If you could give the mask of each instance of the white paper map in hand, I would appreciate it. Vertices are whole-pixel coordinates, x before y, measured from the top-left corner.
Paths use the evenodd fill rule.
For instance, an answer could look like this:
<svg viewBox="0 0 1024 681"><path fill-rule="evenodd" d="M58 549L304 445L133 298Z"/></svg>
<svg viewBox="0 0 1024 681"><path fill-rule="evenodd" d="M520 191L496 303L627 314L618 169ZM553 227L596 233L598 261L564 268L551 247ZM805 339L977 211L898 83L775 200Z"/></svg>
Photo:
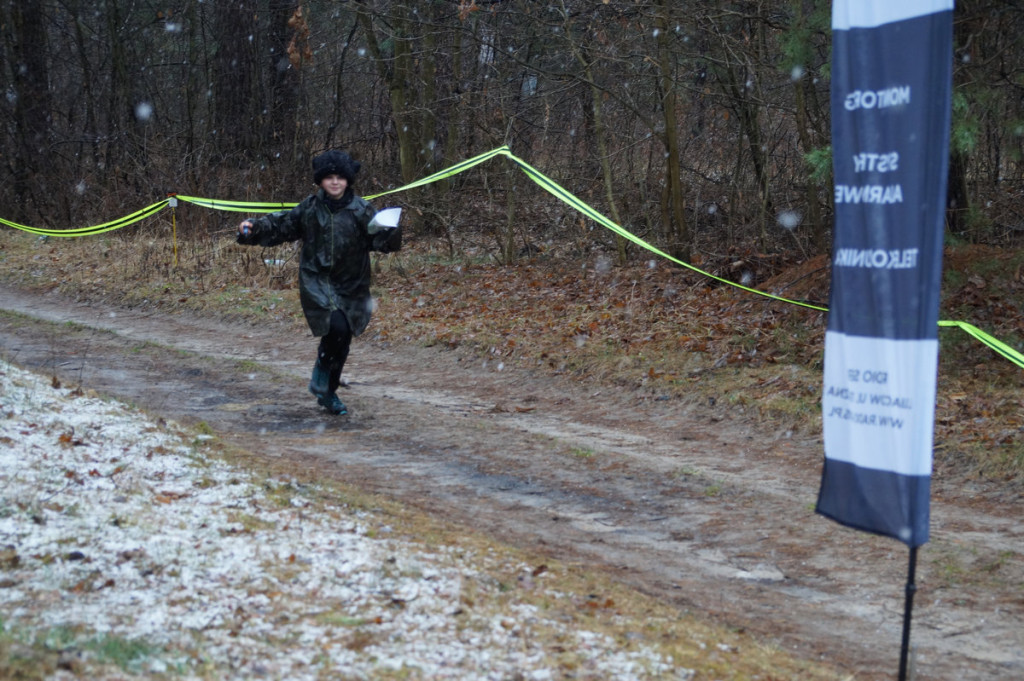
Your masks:
<svg viewBox="0 0 1024 681"><path fill-rule="evenodd" d="M368 224L368 230L370 234L374 234L382 230L395 228L398 226L402 210L400 207L384 208L377 212Z"/></svg>

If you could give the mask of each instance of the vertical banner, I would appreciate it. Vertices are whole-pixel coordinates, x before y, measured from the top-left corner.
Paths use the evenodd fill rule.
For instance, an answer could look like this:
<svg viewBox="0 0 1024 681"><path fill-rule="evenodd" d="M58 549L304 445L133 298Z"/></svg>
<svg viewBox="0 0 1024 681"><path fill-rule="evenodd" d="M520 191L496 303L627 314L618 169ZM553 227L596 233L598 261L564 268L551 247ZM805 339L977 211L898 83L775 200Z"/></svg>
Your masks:
<svg viewBox="0 0 1024 681"><path fill-rule="evenodd" d="M937 331L951 110L953 0L834 0L831 103L835 216L829 319L826 334L822 405L825 455L817 512L847 526L899 539L913 548L929 541L929 510L938 347Z"/></svg>

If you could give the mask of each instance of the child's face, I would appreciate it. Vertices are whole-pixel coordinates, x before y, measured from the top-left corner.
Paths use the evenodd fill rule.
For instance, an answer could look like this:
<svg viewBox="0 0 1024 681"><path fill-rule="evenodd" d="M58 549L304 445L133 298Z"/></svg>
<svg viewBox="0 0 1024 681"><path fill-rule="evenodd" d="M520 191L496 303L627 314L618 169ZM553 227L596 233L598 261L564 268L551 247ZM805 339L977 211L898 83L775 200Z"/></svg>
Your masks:
<svg viewBox="0 0 1024 681"><path fill-rule="evenodd" d="M336 174L328 174L321 182L321 186L330 198L337 199L343 195L347 187L348 183L346 179L340 175Z"/></svg>

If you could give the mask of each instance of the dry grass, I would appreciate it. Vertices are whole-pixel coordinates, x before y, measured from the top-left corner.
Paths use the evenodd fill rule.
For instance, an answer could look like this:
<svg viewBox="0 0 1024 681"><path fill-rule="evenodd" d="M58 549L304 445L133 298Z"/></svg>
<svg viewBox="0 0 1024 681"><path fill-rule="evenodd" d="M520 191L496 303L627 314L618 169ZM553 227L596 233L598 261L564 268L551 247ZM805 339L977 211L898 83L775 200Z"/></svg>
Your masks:
<svg viewBox="0 0 1024 681"><path fill-rule="evenodd" d="M818 311L777 302L723 286L677 266L638 255L627 266L616 266L600 249L583 259L578 238L569 238L511 266L497 265L484 247L466 240L452 247L437 240L411 238L401 253L375 259L375 289L382 306L369 330L374 338L396 344L438 345L466 354L635 392L637 399L675 399L747 406L775 426L808 433L820 431L820 385L826 315ZM0 234L0 278L31 289L55 289L70 296L168 312L186 311L255 323L303 325L295 283L296 251L292 244L265 250L234 245L229 223L221 232L173 242L150 227L135 227L99 237L43 240L10 230ZM946 479L979 481L1019 491L1024 480L1024 399L1020 397L1021 370L958 330L942 330L936 420L936 471ZM1024 253L973 246L948 250L941 317L971 322L1020 350L1024 345ZM820 304L828 301L828 259L820 257L786 268L761 266L757 288ZM719 263L703 260L702 267L735 279L746 265L730 257Z"/></svg>
<svg viewBox="0 0 1024 681"><path fill-rule="evenodd" d="M488 556L490 568L482 567L488 577L465 584L460 606L479 614L508 613L510 604L532 606L544 613L547 619L608 636L627 651L640 646L652 647L671 660L677 668L695 670L693 679L834 680L847 678L825 665L797 658L778 646L692 612L681 613L678 606L645 595L623 584L621 576L595 571L592 565L567 564L545 558L538 563L538 555L496 544L493 539L459 526L411 511L382 497L371 495L332 479L325 479L320 469L307 475L292 462L286 464L267 459L255 461L246 453L221 446L221 456L255 471L258 477L288 479L320 495L308 510L313 514L319 506L365 510L370 533L386 526L390 537L431 546L456 549L471 555ZM565 639L565 629L553 630L533 629L532 636L547 651L549 668L558 670L560 678L575 678L573 671L584 668L585 654Z"/></svg>
<svg viewBox="0 0 1024 681"><path fill-rule="evenodd" d="M815 433L820 427L820 391L824 314L717 287L689 272L642 258L626 267L609 266L603 257L583 259L558 252L557 245L515 267L499 266L470 248L453 257L414 239L402 253L376 260L376 289L382 304L369 333L391 344L442 345L457 352L632 391L639 399L713 400L752 411L775 427ZM265 250L237 247L226 233L174 243L147 227L79 240L41 239L11 231L0 233L0 276L7 284L167 313L190 312L253 323L303 326L295 283L295 249L289 245ZM416 514L330 481L322 503L369 509L402 536L424 538L435 545L464 546L480 553L502 551L501 565L529 565L544 572L546 587L576 596L556 602L526 587L532 572L494 572L498 592L468 595L467 608L499 608L503 599L518 599L609 634L627 646L636 641L658 646L681 666L699 670L696 678L837 678L835 672L796 659L773 646L645 597L608 576L573 565L543 564L459 528ZM992 496L1019 491L1024 475L1024 403L1020 394L1021 370L955 331L943 331L936 425L936 474L946 479L981 481ZM942 318L969 320L1019 348L1024 331L1019 313L1024 297L1021 254L967 248L949 255ZM821 303L827 298L827 271L815 262L779 274L757 287ZM545 645L561 668L570 673L578 661L553 632ZM26 646L0 631L0 657L16 660ZM32 652L36 671L60 664L56 655ZM245 466L265 466L267 476L282 474L273 463L245 458Z"/></svg>
<svg viewBox="0 0 1024 681"><path fill-rule="evenodd" d="M463 569L452 603L444 603L443 620L469 639L476 632L487 642L487 630L497 622L544 669L555 679L596 679L592 656L611 649L624 656L635 652L640 667L670 660L672 669L638 674L633 679L838 679L842 676L823 665L801 660L777 646L644 595L622 584L622 573L606 574L587 566L562 563L529 551L507 548L467 528L424 516L325 476L320 465L304 470L299 461L256 457L206 436L207 428L181 429L177 425L143 426L158 435L160 444L135 447L126 417L107 408L104 438L119 437L113 449L131 458L169 458L188 452L195 479L178 468L175 477L184 487L214 489L216 501L193 502L204 509L190 519L183 513L179 523L195 547L190 559L169 559L167 554L138 547L120 553L116 559L155 574L145 588L153 590L162 576L175 584L166 594L179 606L217 611L213 588L236 594L260 594L258 617L250 602L231 601L234 614L205 627L201 636L169 637L160 643L120 627L101 634L84 623L30 627L0 615L0 678L28 680L62 678L116 679L243 678L256 660L239 659L238 650L250 650L253 657L271 652L295 654L296 637L288 627L309 615L305 602L296 603L285 592L305 575L313 562L286 558L267 536L298 523L289 548L302 555L324 549L321 543L303 544L296 535L356 531L369 537L387 537L391 547L373 562L372 572L433 583L422 571L426 565L434 574ZM315 620L329 629L328 638L305 643L313 672L332 668L315 660L335 642L357 652L394 638L382 625L381 609L324 611L333 601L327 596L313 607ZM186 587L176 579L182 571L206 572L194 556L212 543L208 535L187 534L208 525L264 547L258 570L247 574L244 586L221 577L193 576ZM151 481L163 478L164 468L123 465L116 487L78 492L84 496L152 497L157 508L188 502L189 493L154 492ZM33 608L64 612L91 592L133 588L130 577L102 580L113 568L97 556L94 565L67 581L83 580L51 599L23 599ZM110 539L99 534L107 511L104 503L76 504L69 493L67 506L52 507L51 527L61 515L87 517L73 532L74 542L88 553L104 551ZM224 637L245 639L267 633L257 625L244 632L248 617L276 626L258 648L241 646L231 655L224 654ZM0 550L0 588L22 588L4 574L30 559L12 547ZM164 525L177 511L153 517L142 512L119 520L116 527ZM409 669L397 671L381 667L366 679L433 679ZM45 408L61 414L74 412L78 396L70 390L64 403L26 412L36 419ZM345 557L334 555L325 579L360 581L350 572L332 567ZM63 464L73 467L105 466L87 455ZM416 561L393 557L406 546L418 546ZM581 647L578 632L589 632L601 645ZM35 461L40 470L51 470L54 459ZM388 608L405 609L403 600L394 596ZM0 515L20 513L0 504ZM425 617L428 628L446 625ZM240 498L247 500L244 513L235 506ZM260 488L258 496L248 486L250 480ZM424 633L405 630L411 640ZM168 629L181 628L170 616ZM135 619L130 604L123 616ZM231 469L213 464L226 460Z"/></svg>

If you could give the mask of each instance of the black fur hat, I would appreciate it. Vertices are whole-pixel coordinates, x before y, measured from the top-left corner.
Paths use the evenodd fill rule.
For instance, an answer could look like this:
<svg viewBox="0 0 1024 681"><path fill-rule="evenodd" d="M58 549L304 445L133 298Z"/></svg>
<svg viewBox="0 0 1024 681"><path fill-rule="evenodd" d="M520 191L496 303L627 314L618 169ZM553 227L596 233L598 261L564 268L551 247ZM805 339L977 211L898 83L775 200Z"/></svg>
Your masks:
<svg viewBox="0 0 1024 681"><path fill-rule="evenodd" d="M350 157L347 153L336 150L329 150L313 158L312 165L315 184L319 185L326 176L332 174L337 174L346 179L349 185L353 185L360 168L361 164Z"/></svg>

